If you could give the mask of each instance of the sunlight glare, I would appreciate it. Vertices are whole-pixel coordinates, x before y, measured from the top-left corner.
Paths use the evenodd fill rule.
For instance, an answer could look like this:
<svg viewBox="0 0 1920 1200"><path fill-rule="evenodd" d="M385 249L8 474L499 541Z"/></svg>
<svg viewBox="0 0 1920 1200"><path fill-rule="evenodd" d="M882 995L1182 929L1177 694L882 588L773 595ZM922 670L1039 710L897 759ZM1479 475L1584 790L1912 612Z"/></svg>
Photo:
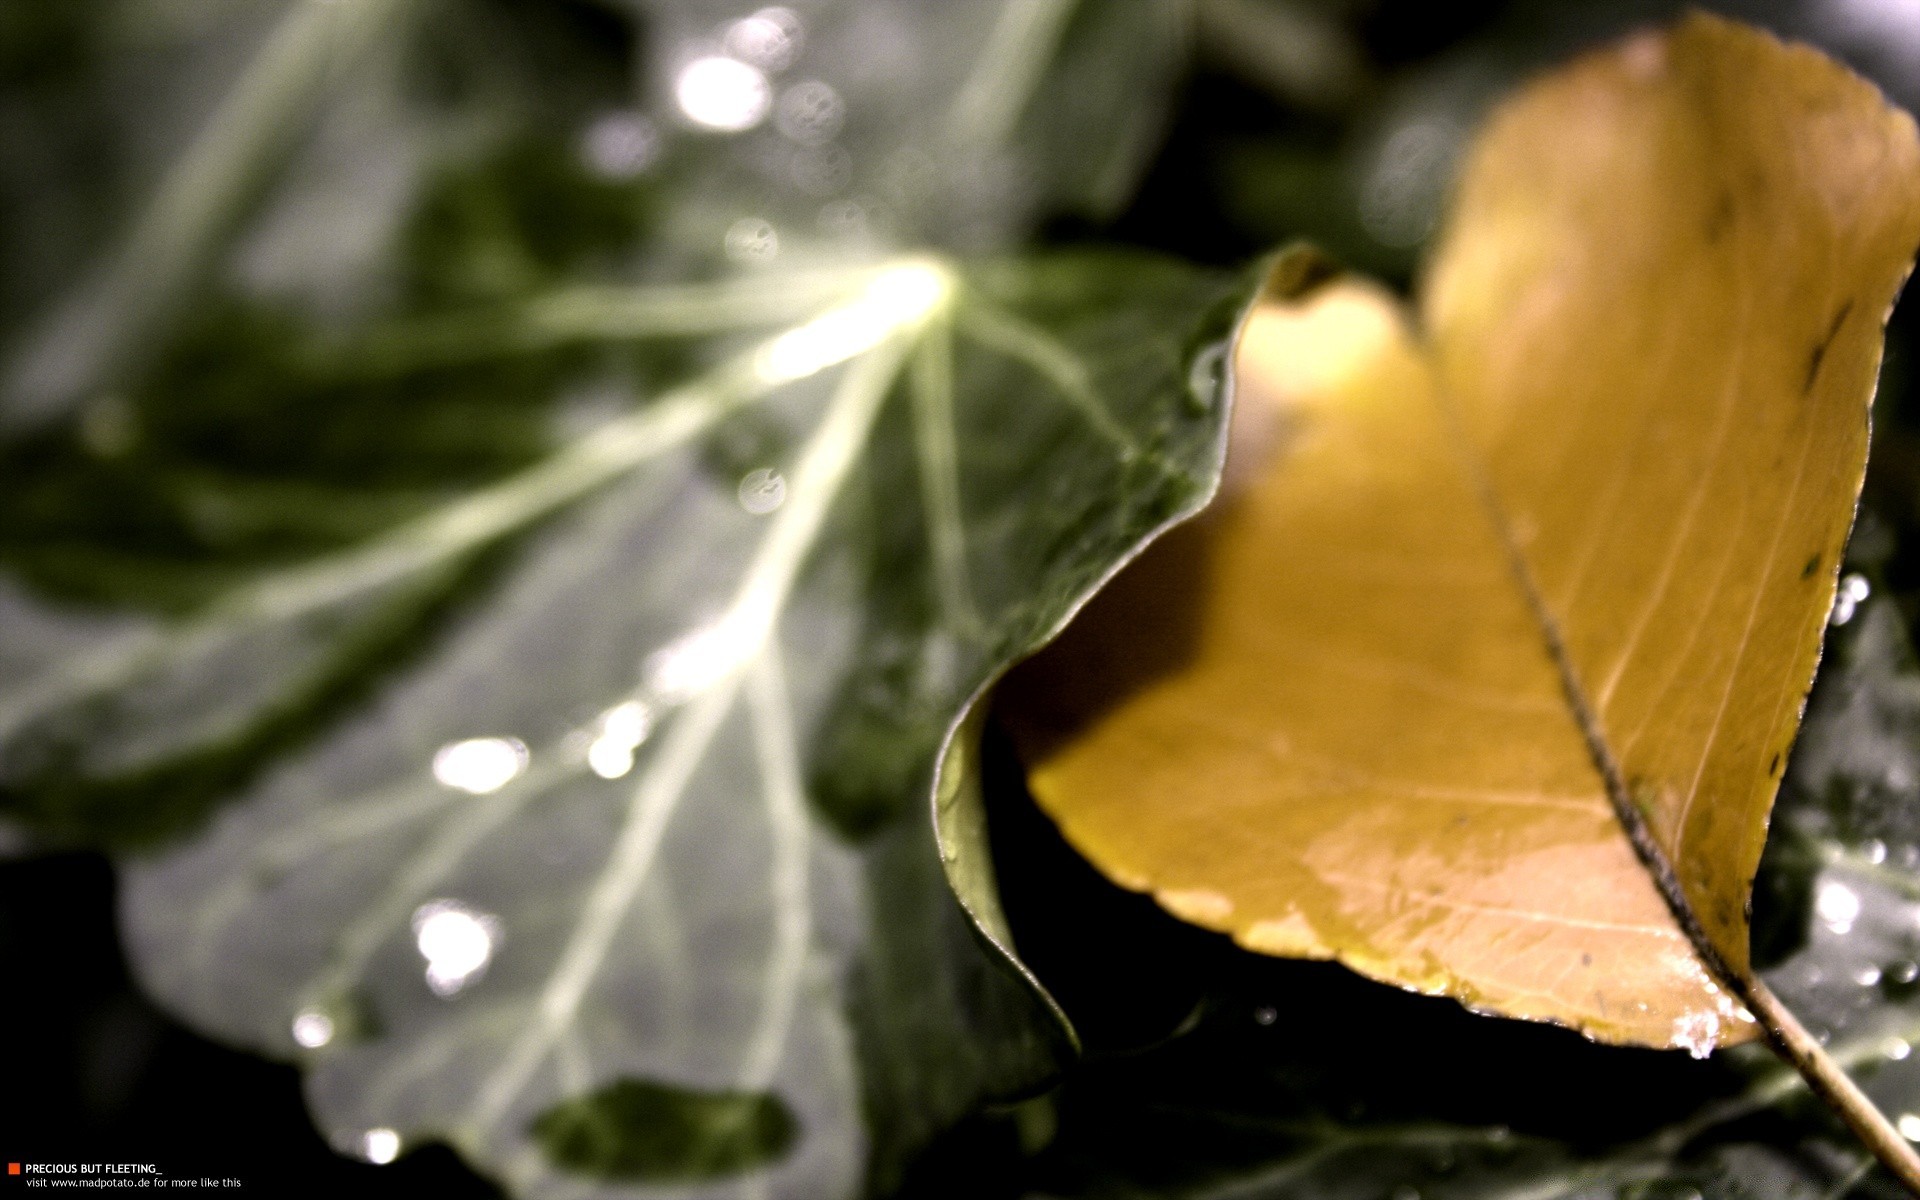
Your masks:
<svg viewBox="0 0 1920 1200"><path fill-rule="evenodd" d="M946 270L933 261L915 260L892 266L875 277L861 297L774 338L759 355L758 372L767 383L782 383L800 379L854 357L881 343L895 332L920 325L948 301L952 285Z"/></svg>

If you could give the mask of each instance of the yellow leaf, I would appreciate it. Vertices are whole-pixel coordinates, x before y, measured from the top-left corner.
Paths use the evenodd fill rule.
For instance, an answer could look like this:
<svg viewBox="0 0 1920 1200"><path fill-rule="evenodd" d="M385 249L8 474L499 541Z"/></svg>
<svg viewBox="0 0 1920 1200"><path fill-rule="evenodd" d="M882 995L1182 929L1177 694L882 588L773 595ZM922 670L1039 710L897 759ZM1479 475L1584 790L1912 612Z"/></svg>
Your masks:
<svg viewBox="0 0 1920 1200"><path fill-rule="evenodd" d="M1920 240L1920 152L1912 122L1864 82L1815 52L1715 18L1700 16L1584 58L1531 86L1497 112L1475 147L1413 321L1382 288L1343 279L1273 297L1249 319L1238 351L1239 407L1226 498L1154 549L1002 694L1039 802L1094 864L1184 918L1271 954L1338 959L1369 975L1502 1014L1567 1023L1601 1040L1706 1050L1755 1036L1739 985L1749 977L1747 903L1775 790L1811 678L1860 484L1884 319Z"/></svg>

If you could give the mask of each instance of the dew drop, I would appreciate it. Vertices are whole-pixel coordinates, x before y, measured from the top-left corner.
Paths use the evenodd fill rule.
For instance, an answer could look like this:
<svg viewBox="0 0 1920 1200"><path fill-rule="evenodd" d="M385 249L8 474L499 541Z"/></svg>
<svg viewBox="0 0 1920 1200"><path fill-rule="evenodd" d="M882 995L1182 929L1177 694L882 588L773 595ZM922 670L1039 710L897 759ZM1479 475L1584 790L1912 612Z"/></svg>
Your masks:
<svg viewBox="0 0 1920 1200"><path fill-rule="evenodd" d="M819 231L828 236L843 239L861 239L868 233L868 217L865 208L858 202L848 199L829 201L821 208L818 218Z"/></svg>
<svg viewBox="0 0 1920 1200"><path fill-rule="evenodd" d="M1715 1046L1720 1024L1718 1015L1710 1011L1699 1011L1689 1013L1675 1019L1669 1043L1676 1048L1686 1049L1695 1059L1703 1059L1709 1056Z"/></svg>
<svg viewBox="0 0 1920 1200"><path fill-rule="evenodd" d="M1383 244L1400 247L1415 246L1429 234L1437 218L1443 178L1461 138L1461 131L1452 120L1435 118L1412 121L1394 132L1381 150L1362 187L1359 205L1360 218L1368 233Z"/></svg>
<svg viewBox="0 0 1920 1200"><path fill-rule="evenodd" d="M628 700L607 710L599 719L599 732L586 747L585 754L588 766L596 775L606 779L620 778L632 770L635 749L644 741L651 731L653 721L651 709L639 700Z"/></svg>
<svg viewBox="0 0 1920 1200"><path fill-rule="evenodd" d="M336 1032L335 1024L331 1017L320 1011L309 1009L296 1015L291 1024L291 1036L298 1045L307 1049L320 1049L332 1041Z"/></svg>
<svg viewBox="0 0 1920 1200"><path fill-rule="evenodd" d="M706 56L692 60L682 67L675 81L675 99L682 113L694 124L719 132L741 132L761 124L771 107L771 87L761 69L734 58L719 56Z"/></svg>
<svg viewBox="0 0 1920 1200"><path fill-rule="evenodd" d="M838 144L830 143L806 149L796 148L787 165L787 175L795 186L808 195L826 197L843 190L851 181L853 173L853 161L847 150Z"/></svg>
<svg viewBox="0 0 1920 1200"><path fill-rule="evenodd" d="M1895 1037L1887 1040L1883 1047L1884 1056L1891 1061L1903 1061L1909 1057L1912 1051L1911 1044L1903 1038Z"/></svg>
<svg viewBox="0 0 1920 1200"><path fill-rule="evenodd" d="M1886 975L1898 984L1910 984L1920 977L1920 965L1910 960L1901 960L1889 965L1886 970Z"/></svg>
<svg viewBox="0 0 1920 1200"><path fill-rule="evenodd" d="M728 53L768 72L778 73L792 64L804 44L804 27L798 15L787 7L768 7L732 23L724 35L723 44Z"/></svg>
<svg viewBox="0 0 1920 1200"><path fill-rule="evenodd" d="M841 95L830 85L820 80L807 80L787 89L780 97L775 114L775 126L785 137L805 145L817 146L832 140L839 132L844 122L846 107Z"/></svg>
<svg viewBox="0 0 1920 1200"><path fill-rule="evenodd" d="M770 468L759 468L745 475L738 486L738 502L745 511L754 515L763 515L773 512L783 504L786 494L786 482L780 473Z"/></svg>
<svg viewBox="0 0 1920 1200"><path fill-rule="evenodd" d="M1216 343L1206 347L1195 355L1189 366L1187 384L1189 397L1198 411L1209 411L1216 401L1221 381L1222 371L1226 358L1227 346L1223 343Z"/></svg>
<svg viewBox="0 0 1920 1200"><path fill-rule="evenodd" d="M1857 573L1849 573L1842 580L1836 593L1830 621L1833 626L1843 626L1852 620L1860 603L1870 596L1871 588L1865 577Z"/></svg>
<svg viewBox="0 0 1920 1200"><path fill-rule="evenodd" d="M754 216L735 220L726 231L723 241L723 248L728 259L740 263L763 262L778 255L780 243L777 231L768 221Z"/></svg>
<svg viewBox="0 0 1920 1200"><path fill-rule="evenodd" d="M1909 1141L1920 1143L1920 1117L1912 1113L1902 1113L1896 1122L1899 1133Z"/></svg>
<svg viewBox="0 0 1920 1200"><path fill-rule="evenodd" d="M482 976L492 958L501 931L498 918L477 911L456 900L438 899L422 905L414 912L411 923L418 951L426 961L425 976L429 989L442 998L451 997Z"/></svg>
<svg viewBox="0 0 1920 1200"><path fill-rule="evenodd" d="M435 779L445 786L474 795L482 795L496 792L524 772L530 760L528 749L520 740L508 737L481 737L454 742L442 746L434 755L431 768Z"/></svg>
<svg viewBox="0 0 1920 1200"><path fill-rule="evenodd" d="M1876 966L1869 965L1860 969L1853 974L1853 981L1862 987L1873 987L1881 981L1882 971Z"/></svg>
<svg viewBox="0 0 1920 1200"><path fill-rule="evenodd" d="M361 1154L368 1162L381 1165L392 1163L398 1156L401 1146L401 1140L398 1132L390 1128L381 1127L366 1131L361 1140Z"/></svg>
<svg viewBox="0 0 1920 1200"><path fill-rule="evenodd" d="M1252 1015L1255 1022L1263 1026L1272 1026L1277 1021L1278 1015L1276 1008L1268 1006L1255 1007Z"/></svg>
<svg viewBox="0 0 1920 1200"><path fill-rule="evenodd" d="M581 154L588 168L596 174L608 179L621 180L632 179L644 173L657 157L661 138L654 125L643 116L633 113L612 113L601 117L588 128L582 140Z"/></svg>
<svg viewBox="0 0 1920 1200"><path fill-rule="evenodd" d="M1880 865L1886 861L1888 853L1887 843L1875 837L1864 844L1861 850L1862 857L1871 865Z"/></svg>
<svg viewBox="0 0 1920 1200"><path fill-rule="evenodd" d="M1826 882L1820 887L1815 906L1817 915L1834 933L1842 935L1849 933L1860 912L1861 902L1858 895L1845 885L1835 882Z"/></svg>

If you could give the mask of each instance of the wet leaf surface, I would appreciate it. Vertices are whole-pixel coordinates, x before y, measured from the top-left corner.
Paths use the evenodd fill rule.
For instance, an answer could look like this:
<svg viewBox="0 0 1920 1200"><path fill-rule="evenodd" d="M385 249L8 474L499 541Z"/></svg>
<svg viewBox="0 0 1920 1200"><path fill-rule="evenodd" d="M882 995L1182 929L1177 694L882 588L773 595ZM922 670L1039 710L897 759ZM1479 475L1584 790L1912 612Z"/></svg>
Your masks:
<svg viewBox="0 0 1920 1200"><path fill-rule="evenodd" d="M1830 60L1714 18L1696 17L1579 60L1508 102L1476 145L1422 300L1420 335L1385 292L1352 282L1304 285L1255 317L1240 343L1239 491L1116 592L1006 694L1038 799L1109 877L1263 953L1320 958L1489 1011L1567 1023L1601 1039L1705 1051L1753 1037L1751 1018L1724 988L1747 970L1747 892L1813 663L1863 468L1881 322L1920 236L1910 170L1918 157L1911 121ZM1149 640L1153 659L1118 648Z"/></svg>
<svg viewBox="0 0 1920 1200"><path fill-rule="evenodd" d="M340 1152L376 1162L438 1138L513 1191L828 1197L891 1189L913 1154L982 1103L1037 1087L1061 1068L1072 1036L1038 993L981 945L944 879L930 821L933 767L947 732L988 679L1039 643L1145 536L1200 504L1216 482L1226 413L1214 367L1251 284L1138 253L1012 254L1041 211L1100 210L1121 200L1151 141L1180 50L1173 4L966 3L917 10L845 3L809 7L802 26L702 5L652 5L645 49L675 81L687 46L723 46L769 106L737 134L718 130L698 93L632 94L635 25L596 6L470 2L445 24L409 4L348 6L400 35L349 63L313 32L332 6L295 2L221 44L236 77L291 87L313 70L342 82L186 146L216 147L250 182L196 201L177 249L147 272L109 262L96 285L47 286L3 388L7 664L0 690L0 804L25 844L106 844L122 851L124 937L145 988L201 1031L303 1065L315 1124ZM714 1149L657 1128L651 1148L603 1134L607 1118L751 1125L753 1137ZM74 377L71 346L99 335L101 351ZM610 63L549 89L557 63ZM135 320L92 321L99 304L144 306Z"/></svg>
<svg viewBox="0 0 1920 1200"><path fill-rule="evenodd" d="M1077 860L1062 842L1049 852L1027 826L1044 820L1021 795L1018 766L1002 743L989 792L1013 931L1072 1016L1105 1008L1113 990L1139 991L1171 972L1186 984L1182 996L1123 1044L1107 1039L1090 1065L1057 1094L1058 1132L1028 1168L1032 1195L1304 1198L1393 1195L1561 1198L1902 1196L1794 1074L1757 1045L1707 1059L1596 1045L1564 1030L1478 1019L1448 1002L1381 989L1329 965L1259 958L1096 881L1045 891L1034 874L1072 872ZM1887 785L1912 755L1915 669L1899 612L1877 582L1889 543L1887 525L1868 519L1847 563L1847 577L1875 581L1867 598L1828 634L1824 666L1782 792L1756 898L1756 962L1883 1108L1895 1117L1920 1112L1916 988L1901 982L1920 947L1914 896L1920 870L1910 793ZM1111 940L1095 948L1068 944L1067 927L1097 903ZM1838 886L1853 902L1817 900Z"/></svg>

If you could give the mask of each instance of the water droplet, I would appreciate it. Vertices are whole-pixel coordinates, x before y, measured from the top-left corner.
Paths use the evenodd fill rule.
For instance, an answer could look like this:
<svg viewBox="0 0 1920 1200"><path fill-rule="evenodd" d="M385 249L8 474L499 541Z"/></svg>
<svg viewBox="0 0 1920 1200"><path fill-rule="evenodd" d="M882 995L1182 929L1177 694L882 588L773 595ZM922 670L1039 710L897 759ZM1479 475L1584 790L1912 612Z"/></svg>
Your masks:
<svg viewBox="0 0 1920 1200"><path fill-rule="evenodd" d="M1451 120L1431 118L1411 122L1394 132L1384 145L1362 188L1359 206L1360 217L1369 234L1385 245L1404 247L1416 245L1429 234L1437 218L1447 166L1461 140L1461 129Z"/></svg>
<svg viewBox="0 0 1920 1200"><path fill-rule="evenodd" d="M1718 1015L1710 1011L1699 1011L1686 1014L1675 1019L1670 1039L1671 1046L1686 1049L1695 1059L1705 1059L1715 1046L1720 1023Z"/></svg>
<svg viewBox="0 0 1920 1200"><path fill-rule="evenodd" d="M773 512L783 504L786 494L786 482L781 474L771 468L759 468L745 475L738 486L738 502L745 511L754 515L763 515Z"/></svg>
<svg viewBox="0 0 1920 1200"><path fill-rule="evenodd" d="M828 236L843 239L861 239L868 233L868 218L865 208L856 201L843 199L829 202L821 208L818 218L819 231Z"/></svg>
<svg viewBox="0 0 1920 1200"><path fill-rule="evenodd" d="M1275 1008L1268 1006L1255 1007L1252 1015L1255 1022L1263 1026L1271 1026L1277 1021L1278 1013Z"/></svg>
<svg viewBox="0 0 1920 1200"><path fill-rule="evenodd" d="M1902 1061L1908 1058L1912 1051L1911 1044L1903 1038L1892 1037L1883 1045L1883 1052L1886 1058L1893 1061Z"/></svg>
<svg viewBox="0 0 1920 1200"><path fill-rule="evenodd" d="M1874 865L1879 865L1886 861L1888 850L1885 842L1880 839L1876 838L1870 840L1863 845L1861 853L1867 862Z"/></svg>
<svg viewBox="0 0 1920 1200"><path fill-rule="evenodd" d="M1850 573L1841 580L1836 594L1830 620L1833 626L1842 626L1851 621L1860 603L1869 597L1871 590L1870 585L1864 576L1857 573Z"/></svg>
<svg viewBox="0 0 1920 1200"><path fill-rule="evenodd" d="M1898 851L1898 862L1902 867L1910 870L1920 866L1920 846L1908 844L1900 847Z"/></svg>
<svg viewBox="0 0 1920 1200"><path fill-rule="evenodd" d="M587 129L582 141L581 154L588 168L595 173L606 178L621 180L634 178L645 172L659 154L660 136L654 124L639 114L622 112L603 115Z"/></svg>
<svg viewBox="0 0 1920 1200"><path fill-rule="evenodd" d="M733 23L724 34L723 44L728 53L769 72L778 73L792 64L804 44L804 27L798 15L787 7L767 7Z"/></svg>
<svg viewBox="0 0 1920 1200"><path fill-rule="evenodd" d="M401 1147L401 1139L396 1130L382 1127L369 1130L362 1136L360 1149L361 1154L368 1162L382 1165L392 1163L397 1157Z"/></svg>
<svg viewBox="0 0 1920 1200"><path fill-rule="evenodd" d="M1218 395L1227 349L1225 343L1215 343L1204 348L1195 355L1189 366L1187 382L1189 397L1201 412L1210 410Z"/></svg>
<svg viewBox="0 0 1920 1200"><path fill-rule="evenodd" d="M1910 960L1902 960L1889 965L1886 971L1887 976L1897 983L1902 984L1910 984L1920 977L1920 965Z"/></svg>
<svg viewBox="0 0 1920 1200"><path fill-rule="evenodd" d="M775 114L775 127L785 136L804 145L821 145L833 139L840 132L845 116L845 102L832 86L820 80L807 80L787 89L780 97Z"/></svg>
<svg viewBox="0 0 1920 1200"><path fill-rule="evenodd" d="M1902 1113L1896 1123L1899 1131L1903 1137L1914 1142L1920 1142L1920 1116L1910 1113Z"/></svg>
<svg viewBox="0 0 1920 1200"><path fill-rule="evenodd" d="M675 82L675 99L683 114L694 124L720 132L740 132L753 128L764 120L771 106L771 87L761 70L737 59L721 56L707 56L694 59L681 68Z"/></svg>
<svg viewBox="0 0 1920 1200"><path fill-rule="evenodd" d="M456 900L438 899L422 905L414 912L411 923L418 951L427 961L424 978L434 994L444 998L452 996L482 976L492 957L501 931L498 918L477 911Z"/></svg>
<svg viewBox="0 0 1920 1200"><path fill-rule="evenodd" d="M1882 976L1880 969L1876 966L1869 965L1858 970L1853 975L1854 982L1863 987L1872 987L1878 984Z"/></svg>
<svg viewBox="0 0 1920 1200"><path fill-rule="evenodd" d="M585 753L588 766L598 776L608 779L620 778L631 771L634 761L634 752L652 730L652 712L643 702L630 700L608 709L599 719L600 731L587 746Z"/></svg>
<svg viewBox="0 0 1920 1200"><path fill-rule="evenodd" d="M477 795L496 792L524 772L531 760L527 747L518 739L507 737L482 737L453 742L441 747L432 758L432 771L434 778L447 787Z"/></svg>
<svg viewBox="0 0 1920 1200"><path fill-rule="evenodd" d="M1861 902L1857 894L1843 884L1829 881L1820 886L1815 905L1817 915L1835 934L1843 935L1849 933L1860 912Z"/></svg>
<svg viewBox="0 0 1920 1200"><path fill-rule="evenodd" d="M295 1016L291 1024L291 1035L298 1045L307 1049L319 1049L333 1041L336 1031L335 1024L331 1017L317 1010L305 1010Z"/></svg>
<svg viewBox="0 0 1920 1200"><path fill-rule="evenodd" d="M843 191L852 180L853 166L850 154L841 145L829 143L817 147L803 148L796 147L787 164L787 174L795 186L806 195L824 197Z"/></svg>
<svg viewBox="0 0 1920 1200"><path fill-rule="evenodd" d="M762 262L775 257L779 251L779 237L773 225L762 218L748 217L737 220L730 225L724 236L724 248L727 258L736 262Z"/></svg>

